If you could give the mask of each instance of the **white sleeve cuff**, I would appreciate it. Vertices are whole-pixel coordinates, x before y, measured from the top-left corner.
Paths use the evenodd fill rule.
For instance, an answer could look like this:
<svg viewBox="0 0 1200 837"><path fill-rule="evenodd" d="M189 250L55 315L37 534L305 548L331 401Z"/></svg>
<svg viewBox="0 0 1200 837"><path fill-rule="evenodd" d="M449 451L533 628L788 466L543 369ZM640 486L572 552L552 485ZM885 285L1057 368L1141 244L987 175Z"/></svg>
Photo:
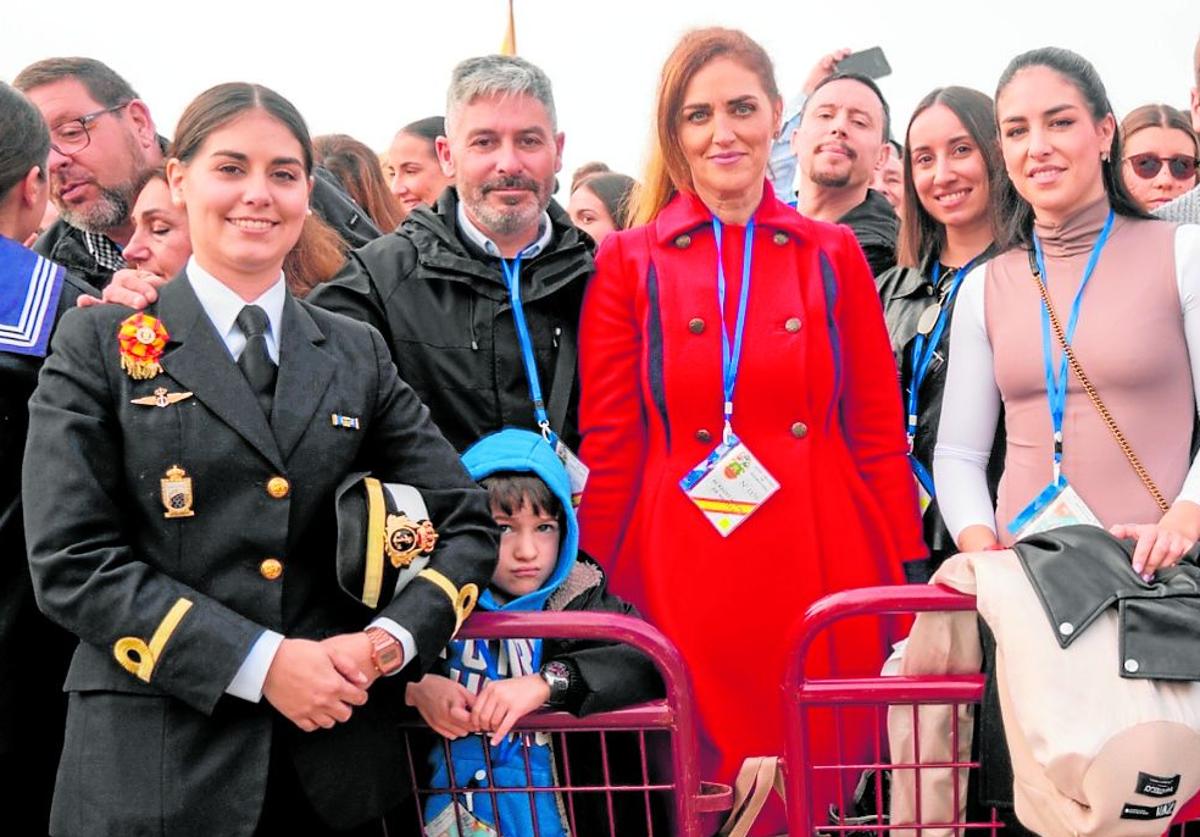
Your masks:
<svg viewBox="0 0 1200 837"><path fill-rule="evenodd" d="M284 639L283 635L271 630L264 630L257 639L236 674L226 689L226 693L253 703L258 703L261 699L266 676L280 645Z"/></svg>
<svg viewBox="0 0 1200 837"><path fill-rule="evenodd" d="M377 617L368 627L380 628L394 637L401 645L404 656L402 665L390 674L396 674L410 663L417 655L415 641L411 633L393 620L386 617Z"/></svg>

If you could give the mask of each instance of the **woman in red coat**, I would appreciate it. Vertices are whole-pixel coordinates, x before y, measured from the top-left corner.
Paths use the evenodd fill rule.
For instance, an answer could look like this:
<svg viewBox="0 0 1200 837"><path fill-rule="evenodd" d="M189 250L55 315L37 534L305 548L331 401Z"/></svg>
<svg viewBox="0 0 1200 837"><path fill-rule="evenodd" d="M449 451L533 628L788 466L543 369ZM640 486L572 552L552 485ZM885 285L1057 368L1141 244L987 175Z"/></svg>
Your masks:
<svg viewBox="0 0 1200 837"><path fill-rule="evenodd" d="M871 273L850 229L808 220L776 199L764 176L781 109L770 58L741 32L708 28L685 35L663 68L657 103L657 142L636 213L644 225L608 237L600 251L580 327L582 458L592 470L581 510L582 545L605 563L617 592L630 599L679 646L692 672L705 746L704 778L731 782L744 757L781 754L784 744L780 686L785 670L789 629L811 603L827 593L859 586L902 582L901 562L924 556L913 478L908 466L897 375ZM840 631L832 643L818 643L809 674L877 672L884 654L879 632L869 626ZM817 732L814 757L833 760L832 732ZM786 828L781 808L767 811L760 822L768 831ZM817 795L827 804L835 799L829 787Z"/></svg>

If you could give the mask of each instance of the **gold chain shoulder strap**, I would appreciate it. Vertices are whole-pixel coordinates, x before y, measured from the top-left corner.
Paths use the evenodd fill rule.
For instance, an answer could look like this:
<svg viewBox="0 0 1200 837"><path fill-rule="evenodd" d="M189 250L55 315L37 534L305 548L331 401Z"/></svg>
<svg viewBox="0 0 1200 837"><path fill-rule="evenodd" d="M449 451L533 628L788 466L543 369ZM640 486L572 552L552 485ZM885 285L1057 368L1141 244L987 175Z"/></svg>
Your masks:
<svg viewBox="0 0 1200 837"><path fill-rule="evenodd" d="M1066 357L1069 365L1136 474L1154 500L1161 512L1166 513L1169 509L1169 504L1137 456L1107 408L1102 402L1096 389L1084 372L1066 339L1064 331L1049 297L1048 292L1031 249L1030 254L1030 267L1040 295L1048 313L1051 326Z"/></svg>

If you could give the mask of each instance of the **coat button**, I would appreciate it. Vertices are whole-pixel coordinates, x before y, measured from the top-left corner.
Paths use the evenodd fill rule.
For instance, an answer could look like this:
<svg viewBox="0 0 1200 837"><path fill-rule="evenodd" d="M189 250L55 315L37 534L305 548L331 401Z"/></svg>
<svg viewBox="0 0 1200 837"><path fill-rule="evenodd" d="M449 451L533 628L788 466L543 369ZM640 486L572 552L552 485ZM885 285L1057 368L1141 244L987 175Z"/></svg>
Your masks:
<svg viewBox="0 0 1200 837"><path fill-rule="evenodd" d="M795 422L791 427L791 432L793 436L799 439L805 438L809 432L806 424L802 422Z"/></svg>
<svg viewBox="0 0 1200 837"><path fill-rule="evenodd" d="M288 480L281 476L274 476L267 481L266 488L267 492L272 498L281 499L287 496L290 491L290 484Z"/></svg>
<svg viewBox="0 0 1200 837"><path fill-rule="evenodd" d="M706 429L701 428L695 432L695 436L696 440L702 443L707 443L711 441L712 437L710 432Z"/></svg>
<svg viewBox="0 0 1200 837"><path fill-rule="evenodd" d="M283 566L281 561L275 558L266 558L260 563L259 568L260 575L266 580L273 581L279 578L282 574L283 570Z"/></svg>
<svg viewBox="0 0 1200 837"><path fill-rule="evenodd" d="M678 248L683 249L689 247L692 240L690 235L686 234L681 234L675 238L674 245Z"/></svg>
<svg viewBox="0 0 1200 837"><path fill-rule="evenodd" d="M692 318L687 325L690 332L697 335L703 333L705 326L704 320L700 318Z"/></svg>
<svg viewBox="0 0 1200 837"><path fill-rule="evenodd" d="M1129 658L1124 661L1124 670L1128 673L1132 674L1138 672L1140 668L1139 662L1135 659Z"/></svg>
<svg viewBox="0 0 1200 837"><path fill-rule="evenodd" d="M786 320L784 327L787 332L791 333L795 333L799 331L801 327L801 320L797 317L793 317Z"/></svg>
<svg viewBox="0 0 1200 837"><path fill-rule="evenodd" d="M789 239L788 235L782 231L778 231L774 234L773 239L774 243L781 246L787 244Z"/></svg>

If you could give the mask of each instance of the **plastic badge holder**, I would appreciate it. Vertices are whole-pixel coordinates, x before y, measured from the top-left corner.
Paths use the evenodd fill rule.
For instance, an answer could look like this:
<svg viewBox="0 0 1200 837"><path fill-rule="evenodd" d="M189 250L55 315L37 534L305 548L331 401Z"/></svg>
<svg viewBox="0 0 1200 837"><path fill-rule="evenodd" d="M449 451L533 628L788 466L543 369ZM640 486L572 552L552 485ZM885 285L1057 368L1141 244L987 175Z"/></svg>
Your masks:
<svg viewBox="0 0 1200 837"><path fill-rule="evenodd" d="M1070 525L1087 525L1103 528L1101 523L1083 500L1065 478L1060 478L1058 482L1048 485L1007 527L1017 540L1046 531Z"/></svg>
<svg viewBox="0 0 1200 837"><path fill-rule="evenodd" d="M722 536L727 537L780 488L779 483L735 435L730 434L728 439L720 444L680 481L680 486Z"/></svg>

